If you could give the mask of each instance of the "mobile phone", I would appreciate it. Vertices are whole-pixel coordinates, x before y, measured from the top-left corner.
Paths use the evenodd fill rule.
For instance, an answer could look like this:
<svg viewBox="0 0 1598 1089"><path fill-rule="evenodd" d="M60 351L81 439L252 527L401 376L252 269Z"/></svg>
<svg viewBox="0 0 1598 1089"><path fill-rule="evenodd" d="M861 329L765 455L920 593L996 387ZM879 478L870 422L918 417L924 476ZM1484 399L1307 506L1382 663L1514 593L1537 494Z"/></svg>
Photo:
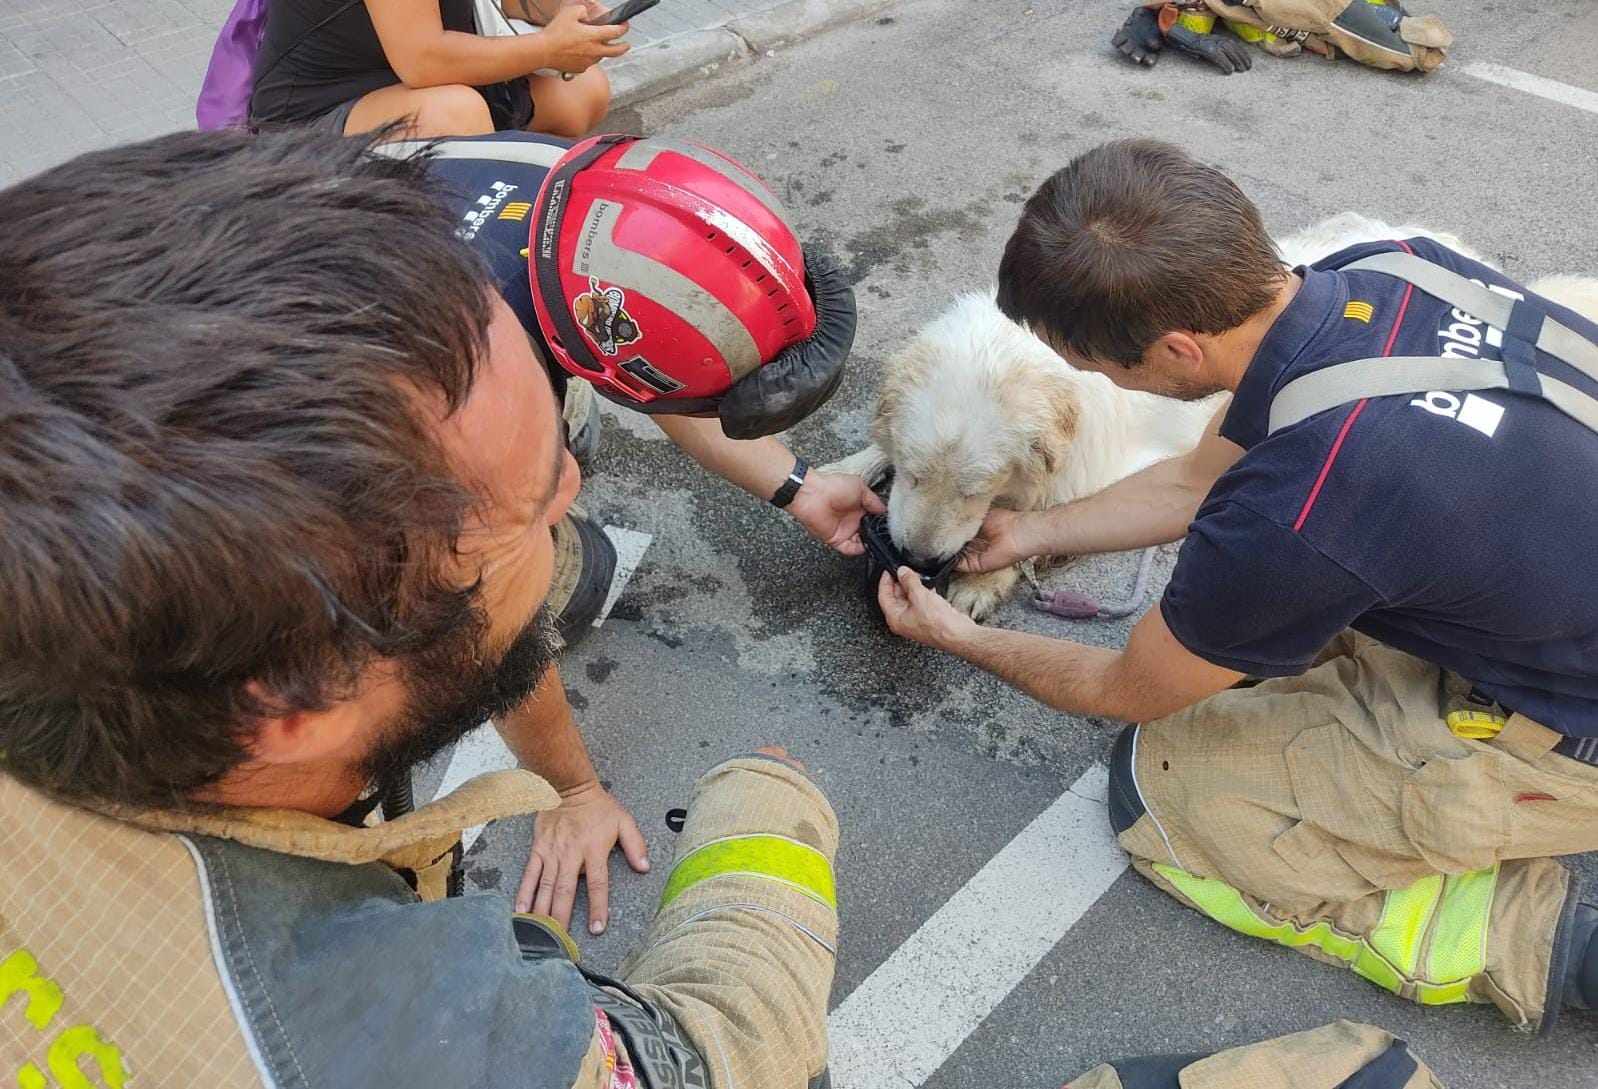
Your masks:
<svg viewBox="0 0 1598 1089"><path fill-rule="evenodd" d="M592 25L615 25L628 21L637 15L657 5L661 0L625 0L616 7L611 9L596 19L590 21Z"/></svg>

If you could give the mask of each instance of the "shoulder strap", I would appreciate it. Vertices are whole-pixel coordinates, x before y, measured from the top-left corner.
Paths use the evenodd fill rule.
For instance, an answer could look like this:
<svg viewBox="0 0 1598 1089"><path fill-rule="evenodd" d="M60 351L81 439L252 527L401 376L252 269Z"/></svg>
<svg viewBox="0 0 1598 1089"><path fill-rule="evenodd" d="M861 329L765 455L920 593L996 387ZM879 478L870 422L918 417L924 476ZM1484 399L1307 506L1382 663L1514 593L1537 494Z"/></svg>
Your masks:
<svg viewBox="0 0 1598 1089"><path fill-rule="evenodd" d="M1521 339L1598 381L1598 345L1560 323L1534 302L1495 292L1440 265L1407 253L1393 251L1373 255L1343 266L1342 271L1368 270L1386 273L1409 282L1421 290L1502 330L1507 336Z"/></svg>
<svg viewBox="0 0 1598 1089"><path fill-rule="evenodd" d="M1535 370L1524 347L1532 345L1598 382L1598 345L1559 322L1533 302L1502 295L1425 259L1397 251L1378 254L1344 265L1342 271L1375 271L1395 276L1505 332L1508 345L1518 340L1522 351L1505 350L1503 362L1444 356L1405 356L1361 359L1318 370L1286 384L1271 402L1267 434L1272 434L1321 412L1365 398L1447 390L1509 389L1542 398L1594 432L1598 432L1598 400L1565 382Z"/></svg>

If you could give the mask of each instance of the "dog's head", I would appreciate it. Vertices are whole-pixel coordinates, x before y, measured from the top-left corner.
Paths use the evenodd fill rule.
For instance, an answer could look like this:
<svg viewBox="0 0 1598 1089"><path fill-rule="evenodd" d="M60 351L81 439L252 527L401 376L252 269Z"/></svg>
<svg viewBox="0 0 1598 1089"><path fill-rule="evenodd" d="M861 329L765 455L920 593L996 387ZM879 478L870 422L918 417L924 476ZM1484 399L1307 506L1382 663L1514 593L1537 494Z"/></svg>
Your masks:
<svg viewBox="0 0 1598 1089"><path fill-rule="evenodd" d="M873 426L873 439L894 467L894 483L888 502L889 529L896 546L920 562L949 558L975 536L988 510L995 505L1025 509L1038 505L1077 428L1078 401L1061 372L1065 365L1034 337L1001 315L990 296L966 295L887 363Z"/></svg>

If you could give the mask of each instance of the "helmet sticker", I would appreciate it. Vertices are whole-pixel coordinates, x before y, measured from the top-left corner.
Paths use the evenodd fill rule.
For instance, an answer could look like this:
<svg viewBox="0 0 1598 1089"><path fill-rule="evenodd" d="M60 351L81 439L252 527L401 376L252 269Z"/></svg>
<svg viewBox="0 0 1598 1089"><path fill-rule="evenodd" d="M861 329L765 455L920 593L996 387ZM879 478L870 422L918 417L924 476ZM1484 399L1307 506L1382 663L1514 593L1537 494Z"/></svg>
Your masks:
<svg viewBox="0 0 1598 1089"><path fill-rule="evenodd" d="M573 312L577 321L604 354L615 356L622 347L638 342L643 334L638 325L625 308L626 300L625 292L618 287L602 288L596 277L589 277L589 290L578 295L573 301Z"/></svg>

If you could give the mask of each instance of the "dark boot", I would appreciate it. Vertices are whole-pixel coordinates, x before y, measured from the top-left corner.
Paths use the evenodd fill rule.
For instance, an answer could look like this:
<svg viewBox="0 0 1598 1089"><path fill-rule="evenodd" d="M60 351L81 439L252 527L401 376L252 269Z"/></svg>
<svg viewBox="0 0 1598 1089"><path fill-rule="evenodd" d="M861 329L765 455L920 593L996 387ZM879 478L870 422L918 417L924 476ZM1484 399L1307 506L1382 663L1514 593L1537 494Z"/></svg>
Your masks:
<svg viewBox="0 0 1598 1089"><path fill-rule="evenodd" d="M1564 944L1563 1003L1566 1008L1581 1010L1598 1009L1598 905L1584 901L1577 901L1567 924L1568 942Z"/></svg>
<svg viewBox="0 0 1598 1089"><path fill-rule="evenodd" d="M600 528L574 507L553 529L555 557L554 570L547 607L555 616L557 630L568 647L575 645L588 634L604 606L616 568L617 556L614 545Z"/></svg>

